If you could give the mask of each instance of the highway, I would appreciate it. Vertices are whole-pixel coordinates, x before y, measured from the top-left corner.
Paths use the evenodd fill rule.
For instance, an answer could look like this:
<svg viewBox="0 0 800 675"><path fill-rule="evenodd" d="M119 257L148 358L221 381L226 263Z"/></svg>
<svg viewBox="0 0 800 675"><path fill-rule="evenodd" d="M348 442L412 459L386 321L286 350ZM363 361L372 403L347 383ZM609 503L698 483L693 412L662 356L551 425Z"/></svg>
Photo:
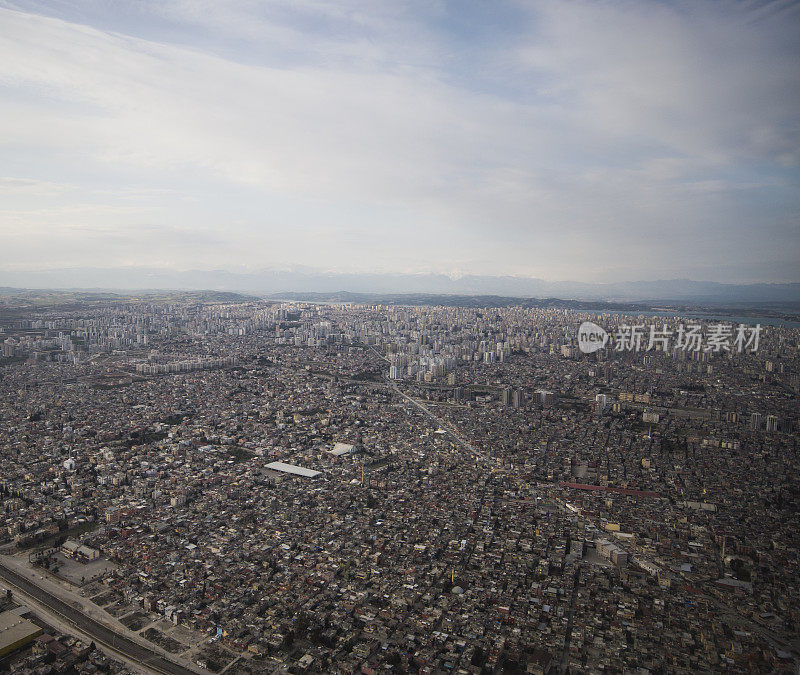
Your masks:
<svg viewBox="0 0 800 675"><path fill-rule="evenodd" d="M165 658L147 647L136 642L91 618L80 610L58 598L0 561L0 578L9 585L32 598L61 619L73 625L96 642L102 644L132 661L158 673L186 675L194 675L194 671Z"/></svg>

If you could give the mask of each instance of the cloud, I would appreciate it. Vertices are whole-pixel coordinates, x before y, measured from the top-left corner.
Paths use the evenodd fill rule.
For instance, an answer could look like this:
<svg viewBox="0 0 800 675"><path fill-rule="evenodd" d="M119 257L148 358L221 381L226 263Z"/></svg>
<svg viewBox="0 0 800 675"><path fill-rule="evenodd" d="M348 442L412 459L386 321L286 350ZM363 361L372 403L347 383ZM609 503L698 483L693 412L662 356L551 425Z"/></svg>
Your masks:
<svg viewBox="0 0 800 675"><path fill-rule="evenodd" d="M54 20L6 12L4 38L0 44L4 80L85 108L82 121L55 104L32 119L16 112L4 121L29 142L83 151L101 161L170 170L199 166L231 181L268 189L332 193L367 179L374 188L390 188L408 175L408 162L416 165L417 180L438 181L447 150L458 152L460 144L452 102L437 84L421 85L403 77L313 68L282 69L241 65L212 56L100 32Z"/></svg>
<svg viewBox="0 0 800 675"><path fill-rule="evenodd" d="M796 166L800 160L800 133L796 113L800 92L800 71L797 67L797 12L789 22L782 15L751 11L751 4L697 2L670 4L625 1L604 3L566 1L541 3L541 33L533 43L520 45L519 58L531 71L545 71L554 82L559 97L571 101L571 107L598 133L633 146L638 140L645 147L660 147L675 154L713 164L736 162L768 162Z"/></svg>
<svg viewBox="0 0 800 675"><path fill-rule="evenodd" d="M320 267L353 266L451 271L480 266L482 273L507 272L566 279L600 260L619 277L707 268L710 260L727 260L725 275L768 250L768 239L752 230L751 217L786 250L797 250L797 233L786 226L797 214L798 96L796 17L732 4L574 1L498 4L496 23L475 35L453 19L449 3L181 2L137 3L117 12L104 3L79 3L72 8L43 2L0 11L0 120L8 162L0 192L13 192L15 201L0 218L6 234L31 222L34 233L50 227L129 228L146 222L164 228L163 244L175 265L302 262ZM176 228L221 233L214 241L198 235L190 255L170 233ZM45 209L23 185L27 179L40 186L72 185L61 192L52 187ZM40 260L34 238L18 252L22 260ZM75 233L89 259L97 240Z"/></svg>
<svg viewBox="0 0 800 675"><path fill-rule="evenodd" d="M63 184L24 178L4 177L0 177L0 195L18 195L57 196L71 189L71 186Z"/></svg>

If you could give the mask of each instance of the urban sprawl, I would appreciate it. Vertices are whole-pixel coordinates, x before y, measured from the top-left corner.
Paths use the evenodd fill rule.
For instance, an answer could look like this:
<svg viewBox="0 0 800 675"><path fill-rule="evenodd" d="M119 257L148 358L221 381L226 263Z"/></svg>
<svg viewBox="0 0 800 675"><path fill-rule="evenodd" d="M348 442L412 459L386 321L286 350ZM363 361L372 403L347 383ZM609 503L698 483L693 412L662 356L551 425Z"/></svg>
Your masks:
<svg viewBox="0 0 800 675"><path fill-rule="evenodd" d="M676 332L687 319L518 308L415 307L258 301L210 302L177 295L52 305L0 305L0 667L27 673L93 672L371 673L599 673L796 672L800 661L800 497L798 444L800 328L761 325L756 349L681 349L664 341L642 352L605 346L588 355L578 349L578 327L588 320L611 334L638 323ZM113 638L76 622L90 616ZM720 321L691 320L709 333Z"/></svg>

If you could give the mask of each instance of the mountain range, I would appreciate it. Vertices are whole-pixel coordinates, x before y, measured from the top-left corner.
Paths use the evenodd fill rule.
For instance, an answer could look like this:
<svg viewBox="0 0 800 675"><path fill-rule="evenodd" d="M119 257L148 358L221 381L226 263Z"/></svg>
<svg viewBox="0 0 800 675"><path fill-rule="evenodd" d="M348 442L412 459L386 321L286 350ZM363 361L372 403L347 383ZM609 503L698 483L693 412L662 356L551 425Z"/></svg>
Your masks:
<svg viewBox="0 0 800 675"><path fill-rule="evenodd" d="M800 283L771 283L731 284L683 279L602 283L551 281L519 276L500 276L382 273L339 273L302 269L237 272L221 270L199 270L175 271L144 267L118 268L69 268L34 271L0 271L0 284L21 288L136 290L206 290L240 292L263 296L289 293L306 294L315 293L408 294L491 295L526 298L557 298L587 301L652 302L728 305L751 305L774 306L786 310L800 305Z"/></svg>

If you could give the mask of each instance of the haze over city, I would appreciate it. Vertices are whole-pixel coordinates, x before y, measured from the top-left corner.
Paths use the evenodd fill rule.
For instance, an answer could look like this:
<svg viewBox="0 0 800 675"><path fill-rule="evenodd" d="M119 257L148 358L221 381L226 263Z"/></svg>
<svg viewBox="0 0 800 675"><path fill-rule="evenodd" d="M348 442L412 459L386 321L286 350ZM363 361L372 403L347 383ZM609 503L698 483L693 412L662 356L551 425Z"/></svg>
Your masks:
<svg viewBox="0 0 800 675"><path fill-rule="evenodd" d="M243 273L301 265L325 272L519 276L555 281L616 282L678 278L732 283L800 281L798 214L800 8L793 2L358 2L63 2L3 0L0 4L0 268L5 274L60 269L142 267L165 271L212 269Z"/></svg>

